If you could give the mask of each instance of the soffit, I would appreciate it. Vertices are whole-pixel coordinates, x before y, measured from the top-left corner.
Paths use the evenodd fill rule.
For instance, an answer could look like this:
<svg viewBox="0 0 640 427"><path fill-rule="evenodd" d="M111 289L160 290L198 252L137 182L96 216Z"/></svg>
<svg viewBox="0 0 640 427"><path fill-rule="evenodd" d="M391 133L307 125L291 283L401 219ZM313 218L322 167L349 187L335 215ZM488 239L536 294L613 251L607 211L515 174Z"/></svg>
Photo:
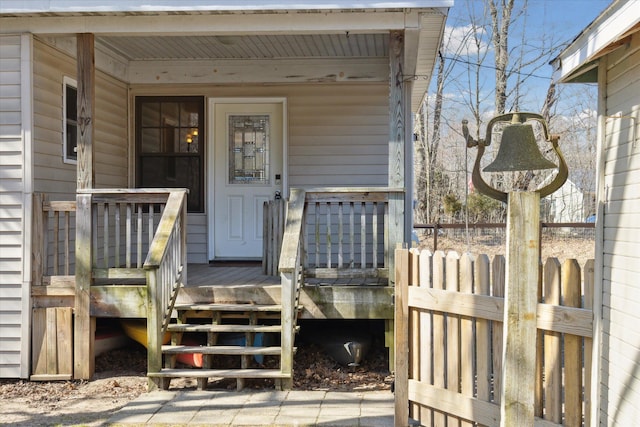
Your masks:
<svg viewBox="0 0 640 427"><path fill-rule="evenodd" d="M388 35L382 34L344 34L290 35L209 36L138 36L134 37L100 36L96 38L97 43L117 53L124 58L130 61L158 60L239 59L317 58L351 58L384 57L388 56Z"/></svg>

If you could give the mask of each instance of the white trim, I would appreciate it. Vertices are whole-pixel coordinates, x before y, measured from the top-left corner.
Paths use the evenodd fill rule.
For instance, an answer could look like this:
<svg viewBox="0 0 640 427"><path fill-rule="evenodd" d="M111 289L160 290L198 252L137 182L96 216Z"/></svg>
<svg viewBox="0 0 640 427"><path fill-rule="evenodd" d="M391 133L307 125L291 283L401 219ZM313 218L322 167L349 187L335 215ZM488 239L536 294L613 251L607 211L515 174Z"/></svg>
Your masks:
<svg viewBox="0 0 640 427"><path fill-rule="evenodd" d="M562 82L569 77L582 66L590 61L602 50L614 42L640 21L640 10L637 1L629 0L614 3L600 14L558 57L555 61L560 61L559 67L554 73L553 80Z"/></svg>
<svg viewBox="0 0 640 427"><path fill-rule="evenodd" d="M238 13L166 15L160 14L141 15L69 16L3 18L0 33L17 33L28 32L51 35L89 32L97 35L156 35L160 34L193 35L302 34L317 34L347 31L351 32L380 33L404 28L409 15L418 13L416 9L412 9L406 13L401 9L395 11L363 12L290 13L292 14L278 13L244 14ZM447 15L440 12L443 20Z"/></svg>
<svg viewBox="0 0 640 427"><path fill-rule="evenodd" d="M607 194L604 187L605 177L605 161L607 105L607 71L608 65L606 56L599 60L598 79L598 92L597 109L598 113L596 175L596 218L594 259L593 320L591 385L590 397L591 403L591 426L600 425L599 419L601 403L600 393L601 389L602 349L603 341L602 336L604 253L604 214Z"/></svg>
<svg viewBox="0 0 640 427"><path fill-rule="evenodd" d="M206 220L208 232L207 251L207 256L209 260L214 259L215 251L215 227L212 226L215 206L215 199L212 194L215 187L214 148L214 113L216 104L282 104L282 186L282 197L286 199L289 191L288 178L288 142L287 99L283 97L231 97L227 98L207 97L205 105L206 125L207 125L206 132L207 137L206 144L206 163L205 168L206 178L205 187L206 209Z"/></svg>
<svg viewBox="0 0 640 427"><path fill-rule="evenodd" d="M34 186L33 171L33 50L33 37L29 34L22 34L21 39L21 78L21 114L23 149L22 165L23 169L22 216L22 274L21 339L20 374L21 378L28 378L30 372L31 350L31 286L32 254L31 239L33 207L32 198Z"/></svg>
<svg viewBox="0 0 640 427"><path fill-rule="evenodd" d="M62 94L62 100L63 105L62 120L63 129L62 138L62 152L63 163L77 165L77 158L75 159L67 157L67 90L67 86L72 87L77 90L77 81L71 77L65 76L63 77Z"/></svg>
<svg viewBox="0 0 640 427"><path fill-rule="evenodd" d="M127 81L132 85L147 84L226 84L303 83L329 81L342 82L388 82L388 58L319 58L275 59L222 59L169 61L163 60L135 60L130 62Z"/></svg>
<svg viewBox="0 0 640 427"><path fill-rule="evenodd" d="M81 2L74 0L33 0L26 2L22 0L3 0L2 5L3 13L74 12L144 12L167 11L235 11L298 10L331 10L352 9L356 7L360 9L418 8L453 7L453 0L381 1L369 0L360 2L356 5L353 1L341 0L324 1L312 0L287 0L258 2L249 0L229 0L225 1L195 0L160 0L139 2L124 0L114 0L109 2L89 0Z"/></svg>

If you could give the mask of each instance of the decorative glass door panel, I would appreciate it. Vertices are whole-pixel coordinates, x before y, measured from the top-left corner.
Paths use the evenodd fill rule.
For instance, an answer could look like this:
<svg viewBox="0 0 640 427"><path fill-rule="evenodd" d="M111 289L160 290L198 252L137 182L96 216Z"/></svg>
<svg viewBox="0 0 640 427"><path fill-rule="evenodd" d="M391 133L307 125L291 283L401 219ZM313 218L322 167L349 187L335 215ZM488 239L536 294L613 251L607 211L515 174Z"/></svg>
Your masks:
<svg viewBox="0 0 640 427"><path fill-rule="evenodd" d="M275 102L243 102L211 102L209 111L211 116L213 154L211 168L213 175L212 213L209 217L211 222L211 236L210 259L261 259L263 249L263 222L264 202L273 199L276 194L282 192L283 160L283 104Z"/></svg>
<svg viewBox="0 0 640 427"><path fill-rule="evenodd" d="M270 124L268 115L229 115L229 153L229 184L269 184L269 146Z"/></svg>

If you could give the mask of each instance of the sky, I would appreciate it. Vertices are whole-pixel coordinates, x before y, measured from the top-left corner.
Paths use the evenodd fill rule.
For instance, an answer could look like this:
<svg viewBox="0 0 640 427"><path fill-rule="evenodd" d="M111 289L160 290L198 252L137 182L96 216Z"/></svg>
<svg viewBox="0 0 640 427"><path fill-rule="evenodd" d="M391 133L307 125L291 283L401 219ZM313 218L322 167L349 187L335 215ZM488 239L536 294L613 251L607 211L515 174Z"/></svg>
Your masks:
<svg viewBox="0 0 640 427"><path fill-rule="evenodd" d="M611 4L611 0L527 0L516 0L514 15L522 12L510 32L509 47L514 56L521 56L526 60L531 59L543 49L552 46L565 46L569 43L604 10ZM469 85L462 82L469 80L467 61L475 64L478 50L468 37L472 22L469 10L472 9L474 17L482 16L485 2L481 0L456 0L454 7L450 10L445 37L449 42L442 53L452 66L450 80L458 83L448 85L444 95L452 99L462 96L464 92L470 93ZM527 75L524 85L526 92L522 97L524 104L520 109L539 110L542 106L553 71L549 61L562 50L558 47L543 58L538 58L535 63L522 69L523 75ZM481 71L481 88L486 106L485 111L489 116L492 112L493 96L490 92L495 86L493 64L493 49L488 33L480 31L481 41L481 50L488 52ZM434 81L429 93L435 93ZM454 65L452 58L457 58ZM526 9L522 8L526 2ZM436 73L434 69L434 80Z"/></svg>

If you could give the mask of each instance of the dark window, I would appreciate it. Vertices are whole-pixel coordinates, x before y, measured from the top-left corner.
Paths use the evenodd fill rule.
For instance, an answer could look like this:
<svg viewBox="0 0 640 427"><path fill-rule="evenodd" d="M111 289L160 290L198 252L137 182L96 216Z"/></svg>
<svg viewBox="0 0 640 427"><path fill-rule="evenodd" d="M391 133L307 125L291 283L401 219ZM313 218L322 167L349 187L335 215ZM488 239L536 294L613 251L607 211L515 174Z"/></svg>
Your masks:
<svg viewBox="0 0 640 427"><path fill-rule="evenodd" d="M75 163L77 160L77 130L78 126L77 119L77 90L75 81L65 77L63 86L64 110L64 122L63 157L65 162Z"/></svg>
<svg viewBox="0 0 640 427"><path fill-rule="evenodd" d="M177 187L189 189L188 212L204 212L204 206L204 143L203 133L204 97L136 97L136 142L137 164L136 185L140 188L154 188Z"/></svg>

